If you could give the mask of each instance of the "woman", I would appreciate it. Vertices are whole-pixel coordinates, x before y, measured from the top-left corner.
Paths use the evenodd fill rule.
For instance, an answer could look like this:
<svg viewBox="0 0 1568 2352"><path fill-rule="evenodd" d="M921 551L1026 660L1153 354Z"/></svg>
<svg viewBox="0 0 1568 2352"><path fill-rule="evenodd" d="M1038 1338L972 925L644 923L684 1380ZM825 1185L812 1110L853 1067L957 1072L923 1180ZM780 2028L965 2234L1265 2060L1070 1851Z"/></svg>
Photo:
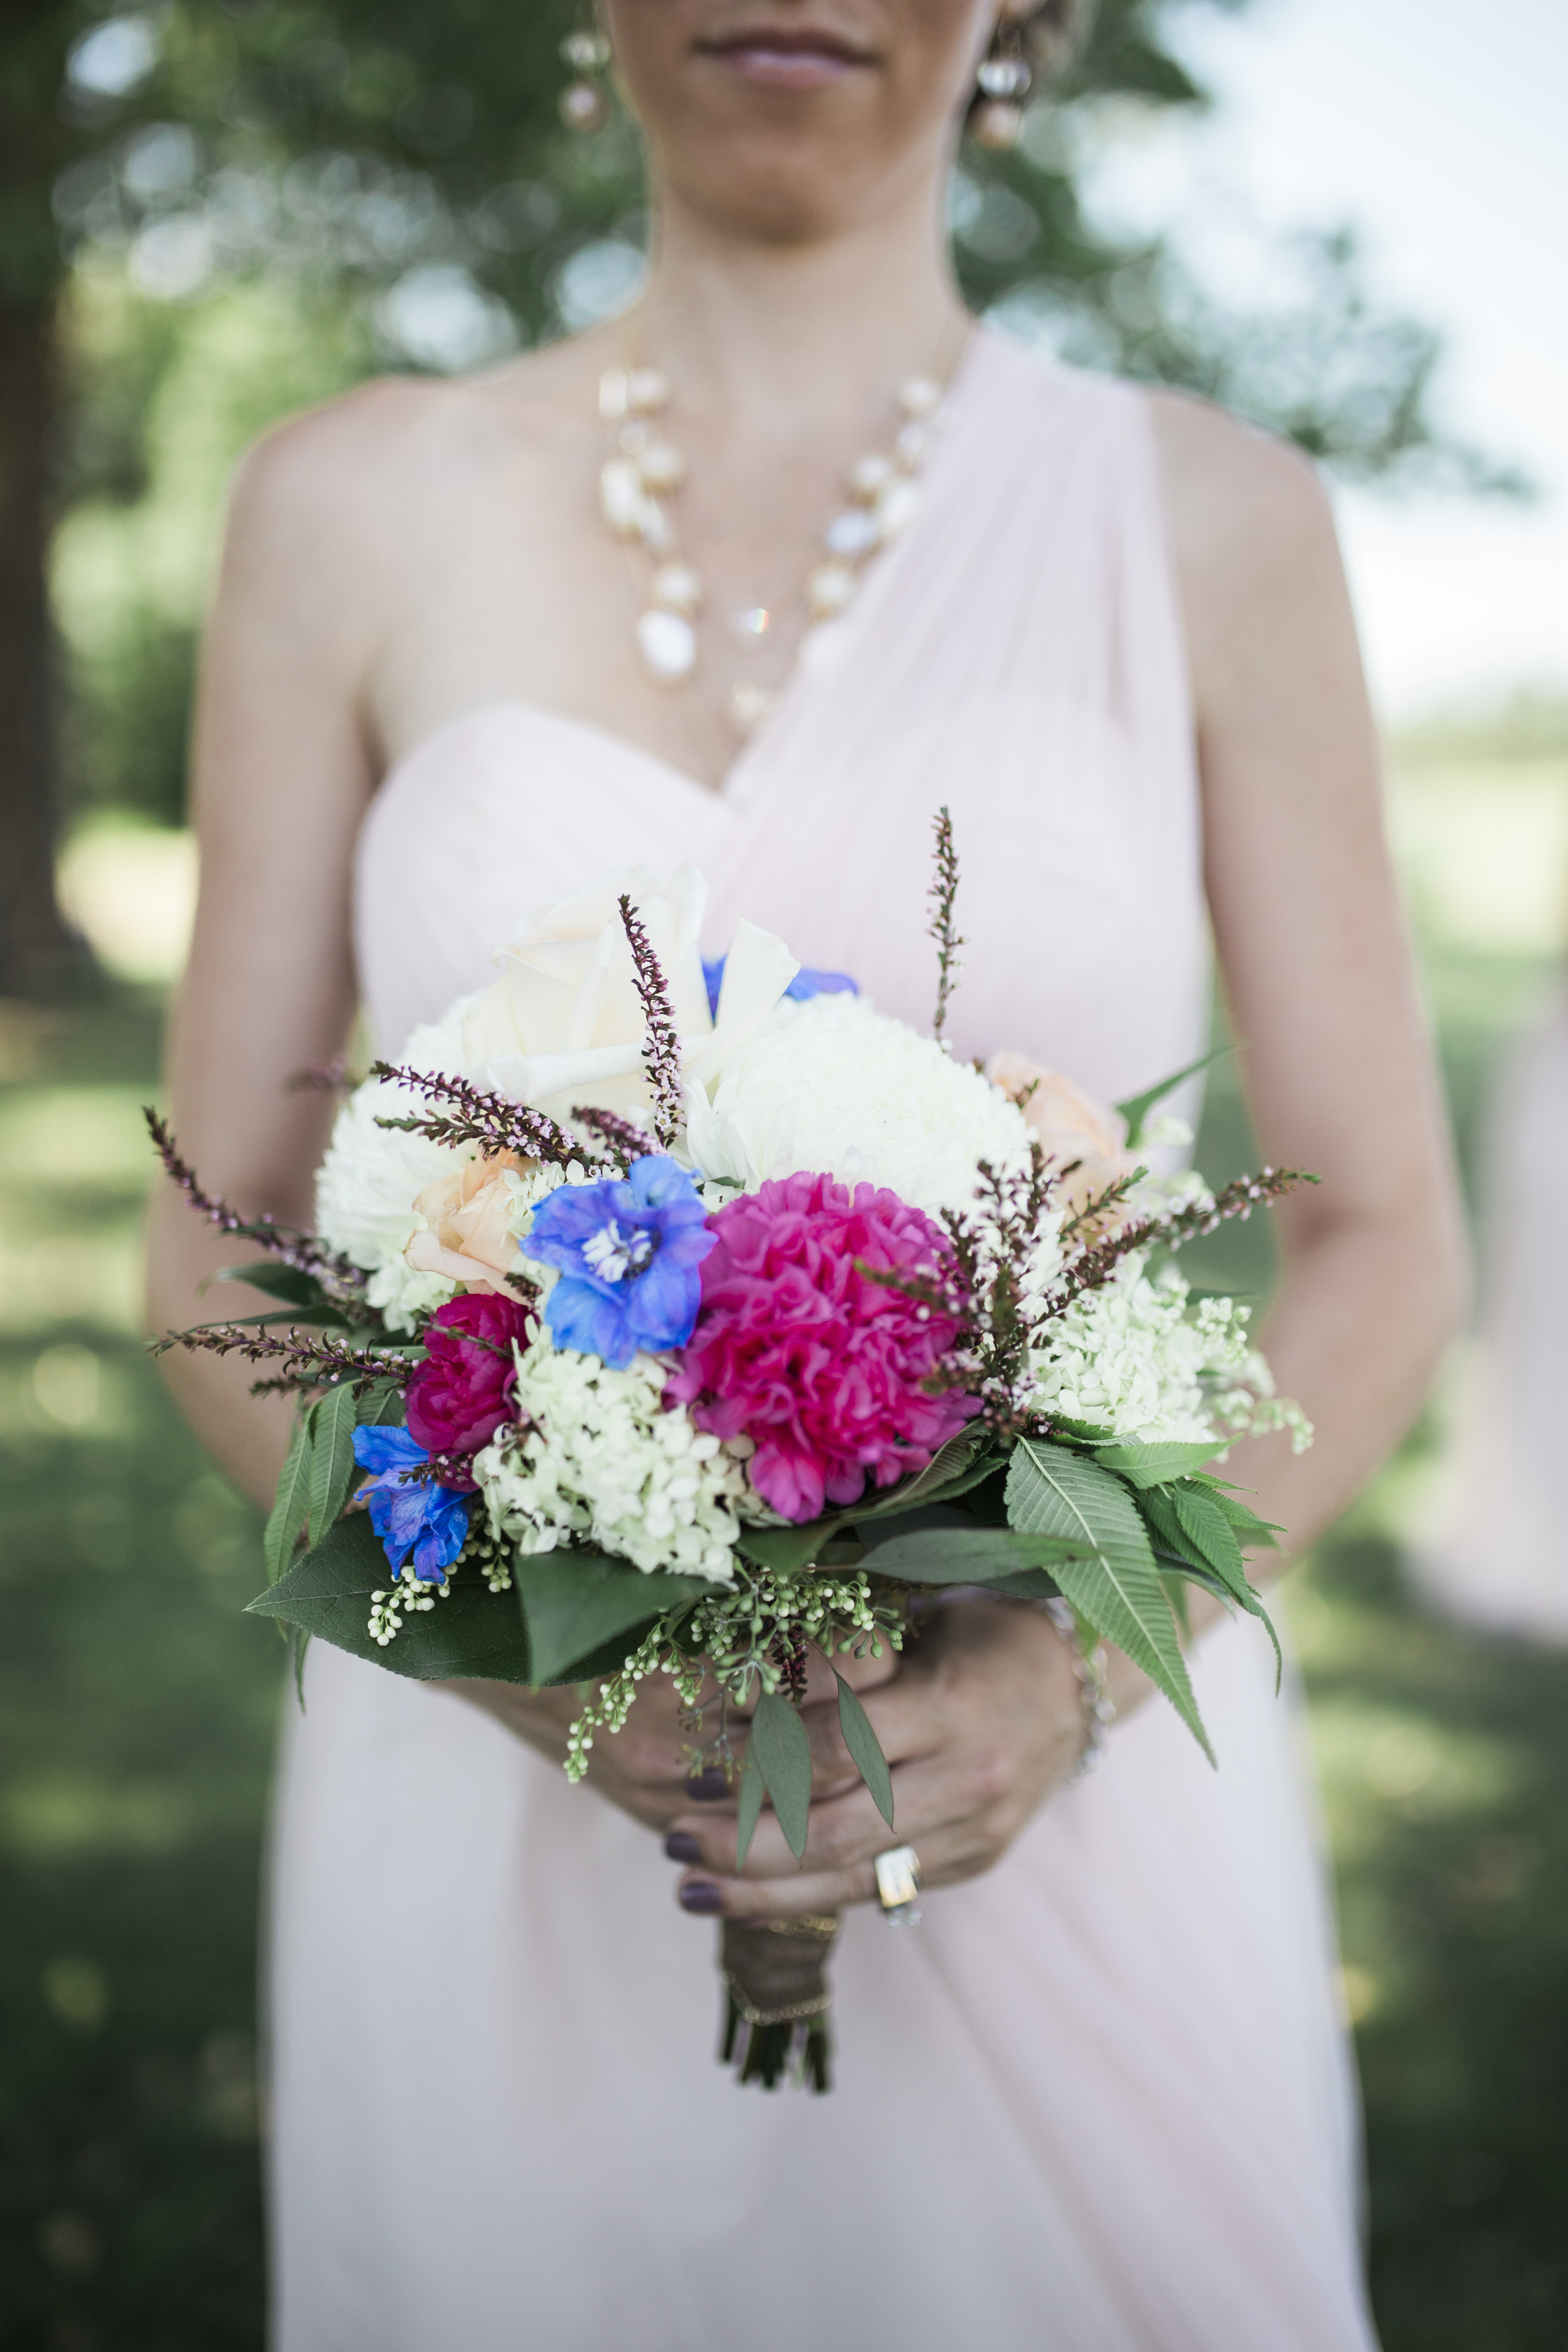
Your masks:
<svg viewBox="0 0 1568 2352"><path fill-rule="evenodd" d="M383 1047L479 982L516 914L622 862L697 863L711 882L710 952L743 911L911 1020L930 1017L922 898L931 811L950 802L963 852L969 955L951 1027L961 1054L1013 1045L1115 1099L1202 1050L1205 891L1268 1157L1323 1173L1281 1218L1287 1271L1266 1344L1320 1433L1303 1460L1261 1443L1235 1473L1300 1543L1336 1512L1409 1419L1454 1317L1460 1262L1449 1170L1378 822L1375 749L1324 499L1300 460L1202 405L1073 374L970 329L938 227L952 142L996 26L994 0L608 0L605 26L649 147L658 223L653 278L636 315L462 384L378 383L272 435L242 469L205 670L195 762L205 895L171 1055L181 1141L230 1196L305 1221L325 1113L282 1081L341 1046L360 990ZM1329 1991L1331 1941L1287 1716L1249 1627L1212 1633L1194 1660L1220 1772L1123 1664L1105 1766L1064 1793L1083 1729L1070 1658L1039 1613L957 1603L868 1700L932 1894L918 1937L888 1937L868 1905L884 1831L819 1708L817 1801L804 1869L766 1820L739 1879L724 1799L682 1780L673 1714L651 1695L594 1755L597 1805L558 1772L569 1701L481 1685L433 1692L316 1647L291 1727L279 1814L273 2000L279 2340L287 2352L843 2348L1332 2352L1371 2343L1354 2245L1352 2102ZM842 1905L839 2084L830 2100L742 2095L711 2063L710 1917L786 1917ZM597 482L628 367L658 368L672 390L657 425L693 458L677 510L707 599L662 686L637 653L648 580L600 520ZM890 443L911 375L951 383L917 516L798 664L811 572L853 461ZM218 1367L176 1370L197 1427L260 1498L283 1444ZM166 1202L157 1226L156 1320L188 1321L212 1251ZM735 686L783 695L745 745L732 731Z"/></svg>

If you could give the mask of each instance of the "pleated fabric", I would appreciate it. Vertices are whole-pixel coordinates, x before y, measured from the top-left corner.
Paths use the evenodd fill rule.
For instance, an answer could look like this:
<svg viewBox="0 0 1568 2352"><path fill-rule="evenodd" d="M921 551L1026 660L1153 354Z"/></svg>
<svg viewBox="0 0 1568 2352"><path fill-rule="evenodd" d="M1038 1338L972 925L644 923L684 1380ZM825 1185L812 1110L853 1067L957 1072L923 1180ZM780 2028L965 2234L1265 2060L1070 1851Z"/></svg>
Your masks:
<svg viewBox="0 0 1568 2352"><path fill-rule="evenodd" d="M1355 2094L1333 1997L1333 1938L1293 1691L1277 1700L1268 1644L1246 1623L1201 1643L1194 1677L1221 1762L1216 1774L1163 1704L1117 1728L1101 1770L1054 1800L988 1877L929 1896L922 1928L894 1937L869 1910L849 1916L836 1965L838 2084L829 2098L742 2093L717 2066L714 1929L680 1915L658 1842L460 1701L315 1645L303 1716L289 1711L275 1819L271 1939L271 2181L279 2352L1362 2352L1374 2343L1360 2279ZM723 949L741 914L781 933L805 963L853 971L882 1007L925 1025L934 986L926 905L932 811L950 806L962 854L965 965L950 1026L961 1055L1016 1046L1116 1099L1200 1052L1208 977L1191 718L1147 413L1132 390L1050 364L982 331L965 365L915 524L878 563L848 615L815 635L783 703L716 793L599 729L521 703L478 710L441 729L388 777L364 824L357 866L357 945L367 1010L384 1047L490 976L489 954L526 908L577 889L611 864L699 865L710 881L707 950Z"/></svg>

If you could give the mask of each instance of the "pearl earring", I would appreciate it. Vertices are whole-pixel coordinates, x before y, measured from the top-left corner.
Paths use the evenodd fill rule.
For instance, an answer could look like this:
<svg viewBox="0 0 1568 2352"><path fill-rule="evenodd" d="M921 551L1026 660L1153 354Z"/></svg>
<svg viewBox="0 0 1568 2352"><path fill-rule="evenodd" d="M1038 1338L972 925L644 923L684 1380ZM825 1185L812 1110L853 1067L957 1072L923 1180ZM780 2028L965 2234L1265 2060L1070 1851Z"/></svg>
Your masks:
<svg viewBox="0 0 1568 2352"><path fill-rule="evenodd" d="M560 53L575 76L561 94L559 108L562 121L572 131L584 133L601 129L609 113L608 95L602 79L611 57L610 46L604 35L595 28L582 28L568 35L562 42Z"/></svg>
<svg viewBox="0 0 1568 2352"><path fill-rule="evenodd" d="M1022 26L1016 18L1006 13L998 17L991 45L977 71L978 100L967 128L979 144L994 152L1005 152L1016 145L1023 125L1023 100L1031 86L1032 73L1024 51Z"/></svg>

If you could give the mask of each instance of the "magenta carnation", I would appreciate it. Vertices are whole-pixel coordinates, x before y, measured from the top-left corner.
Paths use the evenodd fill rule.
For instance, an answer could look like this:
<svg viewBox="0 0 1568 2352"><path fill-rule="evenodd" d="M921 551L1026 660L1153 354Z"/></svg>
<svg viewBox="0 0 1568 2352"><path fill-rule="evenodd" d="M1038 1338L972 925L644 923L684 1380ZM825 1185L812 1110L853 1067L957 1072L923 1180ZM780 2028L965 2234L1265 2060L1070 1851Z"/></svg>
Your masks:
<svg viewBox="0 0 1568 2352"><path fill-rule="evenodd" d="M467 1459L486 1444L507 1415L516 1380L513 1342L527 1344L529 1314L521 1304L491 1292L477 1291L457 1297L438 1308L422 1336L428 1356L410 1377L405 1399L408 1433L438 1464L436 1475L441 1484L466 1492L475 1489Z"/></svg>
<svg viewBox="0 0 1568 2352"><path fill-rule="evenodd" d="M700 1426L725 1439L748 1434L756 1444L749 1473L759 1495L784 1517L798 1523L860 1498L869 1478L881 1487L921 1468L979 1408L955 1390L931 1394L924 1386L956 1339L959 1325L859 1269L934 1273L946 1256L945 1236L931 1220L889 1192L861 1183L851 1191L829 1176L798 1173L735 1199L710 1220L718 1242L701 1266L701 1305L693 1335L665 1395L688 1405Z"/></svg>

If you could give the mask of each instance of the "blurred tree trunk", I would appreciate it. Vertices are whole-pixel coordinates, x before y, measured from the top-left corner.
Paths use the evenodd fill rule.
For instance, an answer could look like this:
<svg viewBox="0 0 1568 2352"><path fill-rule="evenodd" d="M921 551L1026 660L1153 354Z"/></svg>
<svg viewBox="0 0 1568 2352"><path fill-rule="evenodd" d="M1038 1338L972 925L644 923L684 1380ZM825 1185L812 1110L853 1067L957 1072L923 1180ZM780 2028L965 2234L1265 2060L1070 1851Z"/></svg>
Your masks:
<svg viewBox="0 0 1568 2352"><path fill-rule="evenodd" d="M56 995L81 975L88 961L84 946L61 918L55 897L54 870L58 808L52 634L47 594L47 434L53 404L53 306L0 303L0 994L31 998Z"/></svg>

